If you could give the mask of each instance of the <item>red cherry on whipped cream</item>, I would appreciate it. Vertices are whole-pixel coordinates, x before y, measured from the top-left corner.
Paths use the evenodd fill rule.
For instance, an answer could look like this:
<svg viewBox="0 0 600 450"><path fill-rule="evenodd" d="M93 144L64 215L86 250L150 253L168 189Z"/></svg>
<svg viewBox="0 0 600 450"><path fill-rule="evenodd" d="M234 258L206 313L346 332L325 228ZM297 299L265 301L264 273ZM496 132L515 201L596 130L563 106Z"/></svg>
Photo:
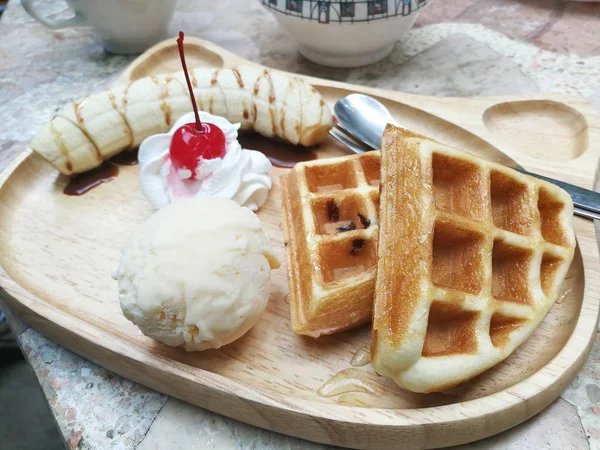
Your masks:
<svg viewBox="0 0 600 450"><path fill-rule="evenodd" d="M202 123L200 120L196 103L185 60L183 45L184 33L180 31L177 41L180 56L195 116L196 122L186 124L175 131L172 137L170 148L170 158L173 165L176 169L190 171L190 179L196 179L196 171L202 159L206 159L223 158L226 152L225 137L223 131L216 125L209 123Z"/></svg>
<svg viewBox="0 0 600 450"><path fill-rule="evenodd" d="M176 130L173 135L170 147L170 158L174 167L180 170L189 170L191 173L191 179L195 179L196 175L196 170L202 159L224 158L226 151L226 142L224 133L218 126L205 122L200 125L201 131L198 131L195 123L189 123L184 125Z"/></svg>

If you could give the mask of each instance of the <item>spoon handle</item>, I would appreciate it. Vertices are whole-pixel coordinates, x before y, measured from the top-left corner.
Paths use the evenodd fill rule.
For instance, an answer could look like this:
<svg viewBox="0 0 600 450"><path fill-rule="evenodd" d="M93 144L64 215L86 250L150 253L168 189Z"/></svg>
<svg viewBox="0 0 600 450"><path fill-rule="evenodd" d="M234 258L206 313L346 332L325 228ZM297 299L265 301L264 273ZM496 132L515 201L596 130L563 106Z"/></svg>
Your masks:
<svg viewBox="0 0 600 450"><path fill-rule="evenodd" d="M593 220L600 220L600 214L584 209L578 207L574 207L574 214L581 217Z"/></svg>
<svg viewBox="0 0 600 450"><path fill-rule="evenodd" d="M514 169L520 172L552 183L560 187L571 195L575 207L574 212L576 215L590 219L600 220L600 193L589 190L567 183L520 169ZM341 143L346 146L355 153L363 153L371 150L369 147L347 136L345 130L337 127L330 130L329 134Z"/></svg>
<svg viewBox="0 0 600 450"><path fill-rule="evenodd" d="M329 134L334 138L354 152L358 154L363 153L370 150L370 149L364 147L360 144L344 134L335 127L329 130Z"/></svg>

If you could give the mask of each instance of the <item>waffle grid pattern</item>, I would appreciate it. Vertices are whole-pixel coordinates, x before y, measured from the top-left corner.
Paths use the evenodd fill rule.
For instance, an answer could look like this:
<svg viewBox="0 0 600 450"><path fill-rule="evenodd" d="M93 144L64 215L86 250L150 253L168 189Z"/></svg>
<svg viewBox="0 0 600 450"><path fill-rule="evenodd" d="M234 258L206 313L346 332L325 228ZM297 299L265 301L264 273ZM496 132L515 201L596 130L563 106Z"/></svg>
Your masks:
<svg viewBox="0 0 600 450"><path fill-rule="evenodd" d="M555 186L428 140L420 140L419 150L423 168L423 197L428 204L423 215L425 233L422 242L430 241L430 256L425 258L428 269L422 271L422 291L418 297L411 318L402 324L392 322L403 314L388 314L377 326L383 323L388 333L374 333L375 338L386 343L388 359L393 352L393 363L378 354L381 342L374 343L376 371L395 379L398 384L419 391L442 390L474 376L505 358L526 339L544 317L554 303L573 256L575 241L570 221L573 206L568 195ZM404 308L404 300L395 299L391 308ZM411 334L406 324L425 331ZM384 177L396 169L390 166L383 169ZM454 368L439 364L452 358ZM397 213L410 213L399 204ZM386 149L400 153L406 148ZM394 229L383 233L397 233Z"/></svg>
<svg viewBox="0 0 600 450"><path fill-rule="evenodd" d="M295 266L302 260L313 270L293 271L290 280L290 303L292 307L292 327L297 333L310 335L314 337L339 331L369 321L371 316L377 257L380 158L377 152L340 159L325 159L296 165L294 169L282 179L284 192L284 225L288 245L294 247L288 250L288 267ZM302 215L302 221L297 220L297 211ZM299 254L306 250L306 260Z"/></svg>
<svg viewBox="0 0 600 450"><path fill-rule="evenodd" d="M439 330L434 322L442 317L430 317L429 324L447 336L450 345L436 345L436 339L428 333L425 338L423 354L427 356L446 354L444 349L467 349L473 347L467 344L471 339L478 344L473 349L504 345L509 333L536 316L538 310L554 300L552 295L562 279L556 275L566 273L572 257L572 238L565 227L556 216L540 213L539 189L546 193L541 197L553 197L547 187L526 176L504 169L474 166L470 169L481 171L481 184L460 192L454 191L454 197L479 195L489 199L489 206L482 209L483 214L473 210L463 210L453 202L439 201L443 207L436 206L436 198L445 198L445 193L435 191L459 188L450 184L436 182L436 163L442 156L443 164L450 164L450 172L460 175L470 163L455 156L449 157L442 153L432 153L434 202L433 227L433 257L430 283L434 292L432 306L434 316L450 316L444 322L447 326L447 331ZM523 197L517 202L525 206L517 212L511 211L509 205L504 205L504 193L496 192L494 179L500 179L507 185L509 192L519 191ZM469 333L456 337L467 342L452 342L457 316L460 322L472 322ZM456 300L464 295L465 303L463 313L459 312ZM465 269L465 257L473 256L469 262L473 277ZM505 218L503 212L521 216ZM452 263L457 260L462 263L453 267ZM551 224L544 220L555 220Z"/></svg>

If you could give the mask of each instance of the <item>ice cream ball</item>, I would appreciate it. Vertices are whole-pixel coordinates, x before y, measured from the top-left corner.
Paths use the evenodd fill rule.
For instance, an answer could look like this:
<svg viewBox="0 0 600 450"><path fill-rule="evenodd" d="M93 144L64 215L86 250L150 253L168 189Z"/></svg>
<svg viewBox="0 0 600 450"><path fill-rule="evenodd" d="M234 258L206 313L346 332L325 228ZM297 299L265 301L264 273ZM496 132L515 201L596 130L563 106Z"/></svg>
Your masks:
<svg viewBox="0 0 600 450"><path fill-rule="evenodd" d="M279 268L279 261L272 251L259 219L253 212L231 200L219 198L196 198L172 204L156 212L137 228L122 250L120 263L115 275L118 285L120 303L123 314L146 335L171 346L179 346L189 351L218 348L239 338L254 326L265 309L269 299L271 269Z"/></svg>

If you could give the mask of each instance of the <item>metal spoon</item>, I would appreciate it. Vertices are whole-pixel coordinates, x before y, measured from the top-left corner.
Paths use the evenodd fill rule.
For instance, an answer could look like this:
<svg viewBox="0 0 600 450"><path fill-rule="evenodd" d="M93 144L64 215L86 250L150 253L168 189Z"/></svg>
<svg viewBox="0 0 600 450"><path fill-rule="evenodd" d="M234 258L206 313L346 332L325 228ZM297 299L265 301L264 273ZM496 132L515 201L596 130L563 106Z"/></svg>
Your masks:
<svg viewBox="0 0 600 450"><path fill-rule="evenodd" d="M397 124L386 107L375 98L362 94L351 94L337 101L334 107L334 113L338 122L330 133L335 138L357 153L380 148L381 140L385 127L387 123ZM560 181L526 171L515 163L511 167L525 174L556 184L570 194L575 206L575 214L592 219L600 219L600 193L599 193Z"/></svg>
<svg viewBox="0 0 600 450"><path fill-rule="evenodd" d="M388 109L380 102L374 98L363 94L351 94L337 101L334 107L334 113L338 121L339 127L351 135L357 140L365 144L372 149L379 149L382 137L385 127L388 123L396 124Z"/></svg>

